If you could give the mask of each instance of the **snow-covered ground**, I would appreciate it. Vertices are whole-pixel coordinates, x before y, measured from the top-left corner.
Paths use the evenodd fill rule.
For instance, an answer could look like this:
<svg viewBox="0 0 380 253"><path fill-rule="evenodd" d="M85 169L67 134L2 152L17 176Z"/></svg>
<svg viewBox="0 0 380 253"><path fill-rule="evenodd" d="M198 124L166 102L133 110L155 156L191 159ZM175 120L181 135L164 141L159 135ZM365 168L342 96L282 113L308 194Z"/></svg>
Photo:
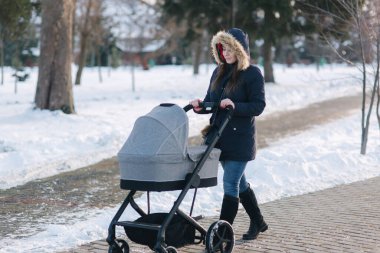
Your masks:
<svg viewBox="0 0 380 253"><path fill-rule="evenodd" d="M204 96L212 70L214 66L202 66L200 75L194 77L190 66L158 66L147 72L136 68L135 79L135 92L132 92L130 68L122 68L112 71L109 76L107 70L103 70L103 83L99 83L97 70L86 69L83 75L82 85L74 87L76 115L66 115L60 112L33 110L33 102L36 85L37 69L29 70L31 77L26 82L18 83L18 93L14 94L14 81L8 68L5 72L5 84L0 87L0 189L6 189L36 179L81 167L115 155L128 136L136 119L149 111L155 106L164 102L176 103L184 107L191 99ZM252 184L261 203L289 196L315 191L380 175L380 139L374 116L366 156L360 155L360 108L351 116L279 141L264 149L260 149L256 160L248 164L247 177ZM314 102L361 92L360 74L355 68L343 66L326 66L317 72L315 66L295 66L291 69L276 64L275 73L277 84L266 84L267 107L261 118L275 112L303 107ZM23 238L11 239L15 236L0 239L0 252L44 252L73 247L79 244L106 237L109 223L118 207L101 210L83 210L87 219L64 225L60 224L52 224L44 227L44 231ZM199 190L194 212L205 215L214 215L218 213L222 196L222 184L215 187ZM168 204L173 202L179 192L162 192L151 195L153 212L168 210ZM207 116L202 116L189 112L190 135L198 134L207 121ZM181 207L186 210L190 206L192 196L188 196ZM125 213L130 217L138 216L129 210ZM145 197L139 203L145 206Z"/></svg>

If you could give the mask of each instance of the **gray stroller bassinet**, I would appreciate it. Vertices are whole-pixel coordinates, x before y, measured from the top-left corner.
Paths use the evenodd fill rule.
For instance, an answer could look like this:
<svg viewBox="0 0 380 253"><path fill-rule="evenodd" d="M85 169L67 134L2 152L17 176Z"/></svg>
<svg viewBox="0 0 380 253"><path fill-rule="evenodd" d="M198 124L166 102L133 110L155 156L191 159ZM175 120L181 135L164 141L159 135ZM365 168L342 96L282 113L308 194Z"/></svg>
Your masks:
<svg viewBox="0 0 380 253"><path fill-rule="evenodd" d="M123 189L128 189L147 191L160 191L179 190L184 188L186 175L192 173L197 163L205 152L207 146L203 145L202 146L188 147L188 135L189 129L188 122L188 118L184 109L174 104L162 104L154 108L147 114L137 119L131 132L127 140L119 152L118 157L121 178L119 186ZM208 187L217 185L217 175L220 150L214 148L211 152L205 163L199 173L200 179L200 183L197 187Z"/></svg>

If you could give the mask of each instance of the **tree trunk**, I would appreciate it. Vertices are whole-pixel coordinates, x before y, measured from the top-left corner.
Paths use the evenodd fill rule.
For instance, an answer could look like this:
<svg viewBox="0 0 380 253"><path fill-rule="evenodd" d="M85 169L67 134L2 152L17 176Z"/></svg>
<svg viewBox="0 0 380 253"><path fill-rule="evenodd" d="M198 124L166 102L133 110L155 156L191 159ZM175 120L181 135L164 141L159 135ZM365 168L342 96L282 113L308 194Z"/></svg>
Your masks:
<svg viewBox="0 0 380 253"><path fill-rule="evenodd" d="M0 56L1 72L1 85L3 85L4 81L4 53L3 40L4 39L0 38Z"/></svg>
<svg viewBox="0 0 380 253"><path fill-rule="evenodd" d="M76 21L77 23L76 16L77 0L73 0L74 4L73 12L72 16L73 14L72 25L72 38L75 38L76 32ZM76 40L72 39L72 56L74 60L75 52L75 41Z"/></svg>
<svg viewBox="0 0 380 253"><path fill-rule="evenodd" d="M14 92L16 95L18 90L17 87L17 83L18 79L17 74L18 70L17 72L17 67L15 70L14 76L15 76L14 88Z"/></svg>
<svg viewBox="0 0 380 253"><path fill-rule="evenodd" d="M0 58L1 64L1 85L5 84L4 83L4 59L3 55L4 53L3 48L0 49L2 51L0 52L1 56Z"/></svg>
<svg viewBox="0 0 380 253"><path fill-rule="evenodd" d="M270 82L274 83L275 82L274 77L272 63L272 42L268 39L267 38L264 42L263 47L264 68L264 78L265 82Z"/></svg>
<svg viewBox="0 0 380 253"><path fill-rule="evenodd" d="M202 37L199 37L195 42L193 50L193 73L194 75L198 75L199 74L199 70L200 62L202 51Z"/></svg>
<svg viewBox="0 0 380 253"><path fill-rule="evenodd" d="M368 141L368 136L370 124L370 119L374 102L375 100L379 78L379 68L380 60L378 57L377 62L377 69L373 86L371 93L369 107L367 114L365 114L366 112L365 108L366 102L366 80L367 80L366 76L367 72L366 68L365 59L363 51L364 49L361 43L361 51L362 59L361 57L363 68L363 83L362 116L362 127L361 148L361 154L364 155L366 154L366 149ZM377 46L377 50L379 51L380 47L379 43ZM361 41L361 39L360 32L359 33L359 37Z"/></svg>
<svg viewBox="0 0 380 253"><path fill-rule="evenodd" d="M269 28L264 36L263 52L264 68L264 78L265 82L269 82L274 83L275 81L273 72L272 53L272 47L274 43L275 40L274 35L274 31L271 31L273 28L276 21L273 10L268 6L264 10L265 14L264 19L265 27Z"/></svg>
<svg viewBox="0 0 380 253"><path fill-rule="evenodd" d="M357 26L360 45L360 53L362 66L363 76L363 91L362 96L363 94L362 105L362 125L361 148L361 154L364 155L366 154L366 149L368 140L368 136L370 124L370 119L374 102L375 97L377 90L377 85L379 78L379 70L380 60L379 56L380 46L380 42L378 39L376 42L376 51L377 59L376 57L377 64L375 78L373 86L371 93L369 107L367 114L365 108L366 102L366 92L367 74L365 52L364 53L365 48L364 44L363 35L362 21L361 17L357 11L355 17ZM355 3L358 4L358 2Z"/></svg>
<svg viewBox="0 0 380 253"><path fill-rule="evenodd" d="M72 27L74 0L58 0L54 1L48 0L42 0L42 20L40 45L40 52L38 80L35 98L35 104L38 109L61 110L66 113L75 113L73 98L71 73L72 45Z"/></svg>
<svg viewBox="0 0 380 253"><path fill-rule="evenodd" d="M378 123L379 131L380 129L380 82L378 79L377 86L377 98L376 113Z"/></svg>
<svg viewBox="0 0 380 253"><path fill-rule="evenodd" d="M84 66L86 61L87 55L87 47L89 39L90 34L89 31L89 27L90 11L92 7L92 0L88 0L86 8L85 20L84 21L84 26L80 32L80 47L78 63L78 69L76 75L75 81L75 85L80 85L81 81L81 78Z"/></svg>
<svg viewBox="0 0 380 253"><path fill-rule="evenodd" d="M377 37L376 41L377 45L376 53L377 65L377 71L379 74L380 70L380 26L378 26L377 29ZM377 101L376 112L378 123L379 131L380 129L380 76L377 81ZM377 1L377 10L380 11L380 5Z"/></svg>
<svg viewBox="0 0 380 253"><path fill-rule="evenodd" d="M131 56L132 61L131 70L131 80L132 88L132 92L135 92L135 57L132 53Z"/></svg>
<svg viewBox="0 0 380 253"><path fill-rule="evenodd" d="M86 51L87 46L88 36L82 34L82 35L80 39L80 50L78 60L78 69L76 73L75 85L80 85L81 81L81 77L85 63L87 56L87 49Z"/></svg>
<svg viewBox="0 0 380 253"><path fill-rule="evenodd" d="M96 54L97 60L98 70L99 82L102 83L102 82L103 78L102 80L101 65L101 57L99 48L97 48Z"/></svg>

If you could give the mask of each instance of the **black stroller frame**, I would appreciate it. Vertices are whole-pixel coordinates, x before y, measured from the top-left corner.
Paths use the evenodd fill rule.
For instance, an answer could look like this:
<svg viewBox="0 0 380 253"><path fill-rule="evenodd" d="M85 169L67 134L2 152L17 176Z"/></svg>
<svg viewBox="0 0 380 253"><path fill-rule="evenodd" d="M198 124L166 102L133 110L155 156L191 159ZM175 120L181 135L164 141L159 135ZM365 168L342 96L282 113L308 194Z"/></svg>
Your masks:
<svg viewBox="0 0 380 253"><path fill-rule="evenodd" d="M171 209L160 225L131 221L118 221L129 204L141 217L148 215L145 211L140 208L133 198L138 190L130 190L130 191L110 223L108 230L108 236L106 240L109 245L109 253L125 253L129 252L129 244L124 240L116 238L116 226L137 228L149 230L157 231L157 238L153 248L154 252L165 253L172 253L177 252L175 247L166 245L165 240L165 233L170 223L176 214L185 220L199 232L200 235L194 237L199 240L193 244L205 243L207 252L232 252L234 244L234 235L232 227L227 221L220 220L213 223L207 230L200 225L197 221L200 217L191 217L191 215L197 191L200 181L199 173L205 163L213 148L214 148L222 133L232 116L233 110L231 105L226 108L227 113L220 126L216 128L216 132L208 142L207 148L192 172L188 174L185 179L185 185L178 196ZM191 188L195 188L192 207L189 216L178 208L184 199L187 193ZM210 111L215 106L214 103L201 103L202 110ZM186 112L192 109L193 105L187 105L182 109ZM149 192L148 190L148 213L150 213Z"/></svg>

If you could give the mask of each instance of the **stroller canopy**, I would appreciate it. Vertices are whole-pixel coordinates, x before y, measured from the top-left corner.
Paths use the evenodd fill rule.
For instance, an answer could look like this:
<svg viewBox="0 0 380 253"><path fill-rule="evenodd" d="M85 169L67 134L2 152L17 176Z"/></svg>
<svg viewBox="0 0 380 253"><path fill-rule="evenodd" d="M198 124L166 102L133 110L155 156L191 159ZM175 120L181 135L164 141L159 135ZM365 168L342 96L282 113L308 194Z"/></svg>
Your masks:
<svg viewBox="0 0 380 253"><path fill-rule="evenodd" d="M188 125L188 118L184 110L176 104L162 104L152 109L152 111L145 115L138 118L135 123L130 135L118 154L119 157L135 157L137 158L142 156L149 157L152 159L156 159L160 156L182 159L186 156L187 151Z"/></svg>
<svg viewBox="0 0 380 253"><path fill-rule="evenodd" d="M131 132L128 138L118 154L118 158L120 171L120 188L125 189L145 190L152 191L177 190L184 188L186 182L186 175L193 172L201 158L204 157L206 146L202 146L188 147L188 118L183 108L173 104L161 104L145 115L137 119ZM214 148L207 158L199 174L200 178L200 183L198 187L207 187L217 185L217 173L220 150Z"/></svg>

